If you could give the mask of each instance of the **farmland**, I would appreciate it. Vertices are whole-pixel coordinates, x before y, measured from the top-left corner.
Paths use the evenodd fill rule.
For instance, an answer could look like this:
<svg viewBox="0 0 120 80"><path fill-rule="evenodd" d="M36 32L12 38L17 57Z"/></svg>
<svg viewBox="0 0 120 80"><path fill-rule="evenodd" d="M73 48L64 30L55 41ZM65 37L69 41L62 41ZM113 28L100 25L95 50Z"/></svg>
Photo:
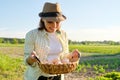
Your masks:
<svg viewBox="0 0 120 80"><path fill-rule="evenodd" d="M65 78L67 80L71 80L67 78L66 77L73 78L73 80L77 80L77 78L79 78L78 80L81 78L81 80L94 80L98 76L102 76L102 75L107 73L108 72L114 72L116 73L120 71L120 45L69 45L70 52L71 50L77 49L81 52L82 56L80 60L80 63L77 68L75 72L68 74L67 73ZM25 66L23 62L23 55L24 45L22 44L0 44L0 79L3 80L22 80L24 71L25 70ZM104 80L106 79L102 79L100 80Z"/></svg>

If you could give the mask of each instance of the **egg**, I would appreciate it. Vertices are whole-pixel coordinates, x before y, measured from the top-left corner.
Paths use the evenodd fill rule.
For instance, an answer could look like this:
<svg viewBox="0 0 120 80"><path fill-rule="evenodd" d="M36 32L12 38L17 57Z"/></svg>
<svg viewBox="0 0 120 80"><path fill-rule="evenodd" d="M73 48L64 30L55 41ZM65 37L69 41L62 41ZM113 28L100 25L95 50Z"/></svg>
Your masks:
<svg viewBox="0 0 120 80"><path fill-rule="evenodd" d="M66 64L70 63L68 58L65 58L60 61L64 64Z"/></svg>
<svg viewBox="0 0 120 80"><path fill-rule="evenodd" d="M62 64L61 60L57 58L54 59L50 60L49 59L48 64Z"/></svg>
<svg viewBox="0 0 120 80"><path fill-rule="evenodd" d="M50 63L46 60L40 62L43 64L47 64Z"/></svg>

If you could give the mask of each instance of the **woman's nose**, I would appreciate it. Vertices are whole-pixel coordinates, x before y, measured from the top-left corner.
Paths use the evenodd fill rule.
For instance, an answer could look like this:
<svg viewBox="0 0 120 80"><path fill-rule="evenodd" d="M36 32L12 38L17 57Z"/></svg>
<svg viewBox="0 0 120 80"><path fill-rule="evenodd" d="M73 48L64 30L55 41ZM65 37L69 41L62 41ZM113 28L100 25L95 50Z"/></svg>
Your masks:
<svg viewBox="0 0 120 80"><path fill-rule="evenodd" d="M54 29L56 26L56 22L54 22L53 25Z"/></svg>

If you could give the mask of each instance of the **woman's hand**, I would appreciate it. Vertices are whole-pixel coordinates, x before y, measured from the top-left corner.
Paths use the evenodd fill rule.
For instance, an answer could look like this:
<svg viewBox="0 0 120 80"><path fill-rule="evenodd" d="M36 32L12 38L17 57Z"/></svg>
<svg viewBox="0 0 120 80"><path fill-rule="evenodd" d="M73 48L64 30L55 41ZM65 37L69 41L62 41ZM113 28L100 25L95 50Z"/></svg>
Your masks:
<svg viewBox="0 0 120 80"><path fill-rule="evenodd" d="M27 59L27 63L30 65L31 65L35 62L37 62L37 59L35 58L36 56L36 52L34 50L29 56Z"/></svg>

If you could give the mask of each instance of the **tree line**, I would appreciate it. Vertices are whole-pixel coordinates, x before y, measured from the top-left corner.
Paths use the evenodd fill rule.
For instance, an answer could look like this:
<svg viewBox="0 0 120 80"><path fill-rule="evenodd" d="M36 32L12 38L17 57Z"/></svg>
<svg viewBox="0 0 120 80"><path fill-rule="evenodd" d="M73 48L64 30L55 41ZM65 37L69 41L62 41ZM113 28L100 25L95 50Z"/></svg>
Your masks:
<svg viewBox="0 0 120 80"><path fill-rule="evenodd" d="M98 45L96 44L100 45L104 45L102 44L106 45L104 44L109 45L120 45L120 42L112 41L105 41L107 40L101 41L75 41L69 40L69 42L67 43L72 44L86 45L95 45L93 44ZM0 43L4 43L17 44L24 44L25 40L23 37L23 39L15 38L2 38L1 36L0 41Z"/></svg>
<svg viewBox="0 0 120 80"><path fill-rule="evenodd" d="M106 41L108 40L100 41L75 41L69 40L69 44L73 44L86 45L120 45L120 42L118 41L110 41L112 40Z"/></svg>
<svg viewBox="0 0 120 80"><path fill-rule="evenodd" d="M5 43L18 44L22 44L26 41L24 39L14 38L0 38L0 43Z"/></svg>

